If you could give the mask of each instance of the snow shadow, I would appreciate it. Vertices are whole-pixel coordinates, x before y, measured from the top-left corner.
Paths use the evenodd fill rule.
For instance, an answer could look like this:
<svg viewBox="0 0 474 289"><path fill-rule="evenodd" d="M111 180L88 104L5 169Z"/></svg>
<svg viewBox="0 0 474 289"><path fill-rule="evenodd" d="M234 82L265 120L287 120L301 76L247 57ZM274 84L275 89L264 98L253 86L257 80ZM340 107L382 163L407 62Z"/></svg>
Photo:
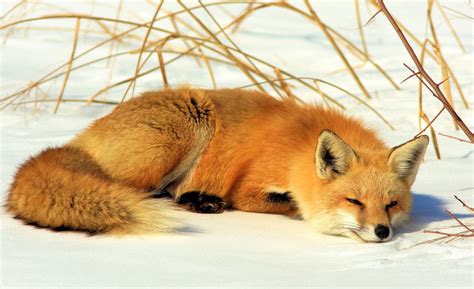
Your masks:
<svg viewBox="0 0 474 289"><path fill-rule="evenodd" d="M445 211L445 206L446 202L442 199L431 195L413 193L413 202L411 220L406 226L403 226L397 230L400 233L408 233L418 231L426 228L430 223L448 220L453 220ZM454 214L460 219L474 217L470 214L458 214Z"/></svg>

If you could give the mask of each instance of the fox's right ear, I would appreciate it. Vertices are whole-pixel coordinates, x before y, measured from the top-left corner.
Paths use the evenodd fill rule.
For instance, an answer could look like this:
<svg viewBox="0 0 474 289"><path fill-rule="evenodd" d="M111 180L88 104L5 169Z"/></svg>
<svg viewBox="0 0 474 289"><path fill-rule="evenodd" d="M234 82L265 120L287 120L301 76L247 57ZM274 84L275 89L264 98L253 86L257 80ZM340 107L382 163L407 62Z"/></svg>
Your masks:
<svg viewBox="0 0 474 289"><path fill-rule="evenodd" d="M333 132L329 130L323 130L319 136L316 151L315 160L316 172L319 178L323 180L332 179L343 174L347 171L352 160L356 158L356 155L352 148L347 144Z"/></svg>
<svg viewBox="0 0 474 289"><path fill-rule="evenodd" d="M418 137L392 149L389 156L388 162L391 169L397 176L403 180L405 180L407 184L411 186L414 183L418 169L422 160L429 142L429 138L425 134Z"/></svg>

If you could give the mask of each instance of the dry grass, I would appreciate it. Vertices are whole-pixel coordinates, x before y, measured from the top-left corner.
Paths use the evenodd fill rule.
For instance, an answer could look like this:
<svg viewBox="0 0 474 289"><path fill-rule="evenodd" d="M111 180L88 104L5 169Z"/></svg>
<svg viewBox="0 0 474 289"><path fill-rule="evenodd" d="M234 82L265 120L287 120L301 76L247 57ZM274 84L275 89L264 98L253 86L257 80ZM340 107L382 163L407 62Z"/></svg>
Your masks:
<svg viewBox="0 0 474 289"><path fill-rule="evenodd" d="M333 28L322 21L311 3L307 0L304 1L306 10L294 5L294 2L286 1L278 1L261 3L257 1L250 1L252 5L248 5L246 11L242 15L237 18L239 25L251 15L252 15L259 10L273 7L283 9L301 16L309 21L322 31L327 40L333 48L335 53L342 61L345 67L352 77L362 93L368 98L372 98L355 69L353 64L351 64L342 48L345 47L349 53L362 60L369 63L386 78L393 87L398 90L400 89L396 83L381 66L372 59L364 49L361 49L355 44ZM360 35L364 35L362 31ZM364 39L362 43L366 43Z"/></svg>
<svg viewBox="0 0 474 289"><path fill-rule="evenodd" d="M150 22L139 19L135 21L122 19L122 1L118 2L116 18L101 17L85 14L77 14L66 11L60 13L28 18L25 11L33 9L27 7L29 1L23 0L9 10L2 18L5 23L0 29L8 30L5 41L17 30L27 25L39 25L42 21L53 20L75 19L76 23L70 57L68 61L48 72L42 77L25 85L25 87L0 99L1 110L13 104L17 105L32 103L36 106L42 102L51 102L48 85L62 78L63 83L57 97L54 112L58 111L61 103L70 101L92 103L106 103L115 104L135 95L136 82L141 78L155 71L160 71L163 85L168 86L167 66L184 57L192 57L196 59L197 65L201 65L200 60L204 62L213 86L218 87L213 71L213 66L217 63L229 65L237 68L247 77L251 85L262 91L271 93L268 89L280 97L288 96L288 85L281 79L286 78L321 95L326 103L345 109L342 104L327 94L321 94L321 89L314 86L312 78L299 77L276 66L241 50L226 32L240 25L249 14L246 10L225 26L221 25L212 14L209 7L236 4L231 2L217 2L205 4L200 1L198 6L188 7L180 0L181 10L161 14L167 15L159 16L163 2L155 3L148 1L154 8ZM94 64L106 61L110 68L109 79L106 85L90 96L87 100L63 98L71 74L81 70L86 70ZM128 56L138 54L135 70L132 76L117 82L110 83L116 58ZM82 34L93 33L103 36L105 40L77 54L76 48ZM336 88L368 107L393 129L392 125L378 112L355 94L335 84L318 79L319 82ZM218 27L219 31L213 31L193 11L204 10ZM79 64L82 59L87 57L106 45L110 45L107 55ZM122 97L119 101L104 97L107 92L116 87L125 87ZM141 48L118 52L119 45L128 44L130 47L139 43ZM158 59L157 65L145 70L145 66L155 53ZM85 22L95 23L99 30L86 29ZM178 40L183 41L186 50L173 45ZM41 98L33 97L38 90L46 91ZM166 21L172 24L173 29L164 29ZM221 39L223 35L230 45L225 44ZM164 55L173 57L166 61ZM34 5L47 4L38 1ZM280 74L274 75L275 70ZM265 83L270 87L263 87ZM99 102L98 97L103 97Z"/></svg>
<svg viewBox="0 0 474 289"><path fill-rule="evenodd" d="M432 11L434 0L428 0L428 20L431 33L434 40L434 46L435 54L438 58L443 78L441 82L435 82L428 72L425 69L422 63L414 51L407 39L403 30L396 19L392 15L385 5L383 0L377 0L377 3L380 10L386 17L396 32L407 51L419 71L417 73L407 65L405 65L412 73L409 78L412 76L416 76L419 80L421 84L427 88L433 96L439 100L451 116L456 128L461 128L464 133L468 138L471 143L474 142L474 135L458 114L454 108L454 104L449 83L449 77L453 75L448 75L449 68L441 52L441 48L439 42L433 22ZM420 107L420 109L420 117L425 116ZM423 45L423 51L426 51L426 42ZM429 126L433 123L428 121ZM440 88L443 87L444 91Z"/></svg>
<svg viewBox="0 0 474 289"><path fill-rule="evenodd" d="M448 243L455 241L462 240L474 237L474 224L468 224L462 221L455 215L449 210L445 210L446 214L447 214L458 224L444 227L436 228L428 230L423 230L423 233L438 235L439 237L432 238L422 242L414 245L416 246L426 244L441 242ZM459 199L455 194L454 198L459 201L464 208L471 214L474 216L474 208L466 204L463 200ZM457 231L452 231L457 229Z"/></svg>
<svg viewBox="0 0 474 289"><path fill-rule="evenodd" d="M150 8L150 18L144 19L130 11L123 11L123 0L108 4L93 4L112 7L116 10L114 18L96 16L91 14L78 14L66 9L41 1L21 0L3 15L0 30L6 30L4 42L17 31L43 29L71 30L74 36L69 59L40 78L29 82L21 89L0 99L0 109L31 103L38 107L41 102L55 102L54 113L65 102L101 103L116 104L135 96L135 86L140 79L155 72L160 72L162 86L169 86L169 73L167 67L183 58L193 58L198 67L204 66L214 89L220 86L214 73L216 65L227 65L239 70L250 82L244 87L252 87L280 97L288 97L300 101L292 88L307 89L320 96L325 104L345 109L344 105L332 97L327 91L335 89L359 102L379 117L391 130L395 127L363 98L372 98L358 70L369 65L397 91L400 87L380 64L370 56L370 51L363 28L371 23L365 24L360 12L363 5L379 8L377 0L362 1L354 0L354 9L360 44L356 44L323 21L311 1L305 0L299 4L292 1L220 1L205 3L199 0L196 6L187 6L188 1L178 1L179 9L167 12L162 1L146 0ZM300 16L321 33L333 49L334 56L341 60L345 71L354 81L353 89L310 76L299 76L242 50L230 36L258 11L265 9L280 9ZM465 107L469 106L458 80L443 55L437 33L435 20L431 11L438 9L461 50L465 49L446 13L445 8L436 0L428 0L428 21L431 35L430 39L421 40L399 21L395 19L402 31L422 49L421 62L427 57L439 66L442 73L447 79L442 85L450 104L454 105L453 84ZM92 65L105 62L109 69L108 81L86 99L64 99L70 75L82 71L87 71ZM421 131L430 130L438 157L441 157L433 124L439 114L431 119L423 109L423 88L420 84L419 95L419 118ZM136 65L130 77L117 81L112 81L117 59L136 56ZM220 23L212 13L212 9L220 8L224 10L229 6L242 8L236 16L226 12L232 19L227 23ZM104 40L77 53L76 47L87 34L99 35ZM42 22L61 21L67 19L75 20L75 27L44 28L40 26ZM38 6L59 12L36 17L28 17ZM91 55L108 45L108 54L83 62ZM115 88L124 88L120 99L109 97L108 92ZM51 93L50 89L57 80L62 82L59 94ZM203 12L209 17L205 20L200 16ZM428 125L422 130L421 121ZM119 49L119 47L136 47L129 49Z"/></svg>

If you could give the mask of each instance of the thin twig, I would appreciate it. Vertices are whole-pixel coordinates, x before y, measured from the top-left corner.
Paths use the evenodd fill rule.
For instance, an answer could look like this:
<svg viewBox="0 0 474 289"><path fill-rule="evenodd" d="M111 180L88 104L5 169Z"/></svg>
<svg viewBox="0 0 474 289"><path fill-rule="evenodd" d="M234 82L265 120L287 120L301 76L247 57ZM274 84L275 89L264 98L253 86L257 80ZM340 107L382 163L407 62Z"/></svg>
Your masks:
<svg viewBox="0 0 474 289"><path fill-rule="evenodd" d="M70 58L66 69L66 73L60 93L57 99L57 101L54 109L54 113L57 113L60 104L64 94L69 77L77 46L78 38L79 35L81 18L77 18L76 21L74 36L73 42L73 46L71 52Z"/></svg>
<svg viewBox="0 0 474 289"><path fill-rule="evenodd" d="M347 59L332 35L329 31L326 25L321 20L316 12L312 7L308 0L303 0L306 6L310 12L313 20L318 24L328 40L344 64L354 80L361 91L366 97L370 99L371 97L369 93L355 71L352 66Z"/></svg>
<svg viewBox="0 0 474 289"><path fill-rule="evenodd" d="M452 237L460 237L465 238L470 237L474 237L474 234L470 234L456 233L448 233L439 231L427 230L423 230L424 233L440 234L441 235Z"/></svg>
<svg viewBox="0 0 474 289"><path fill-rule="evenodd" d="M442 7L452 12L461 16L470 20L474 20L474 17L468 15L460 12L448 7L443 5Z"/></svg>
<svg viewBox="0 0 474 289"><path fill-rule="evenodd" d="M217 26L224 36L232 45L237 51L238 52L242 54L242 50L239 47L232 39L223 28L216 19L206 6L203 4L201 0L199 0L200 5L202 6L205 11ZM265 76L256 65L250 58L245 56L245 59L248 61L255 71L262 75L265 80L271 80ZM277 88L271 81L270 83L269 83L278 95L283 96Z"/></svg>
<svg viewBox="0 0 474 289"><path fill-rule="evenodd" d="M158 14L163 4L164 0L161 0L156 9L152 19L147 30L144 38L142 44L140 53L137 61L136 68L134 73L134 77L132 81L132 96L133 98L134 94L136 83L136 78L140 71L141 61L142 55L145 48L151 31ZM122 98L122 102L126 97L128 90L128 88Z"/></svg>
<svg viewBox="0 0 474 289"><path fill-rule="evenodd" d="M450 21L445 12L443 6L441 6L438 0L435 0L435 2L443 18L447 24L451 33L455 39L463 53L467 52L466 51L466 50L456 31L452 25L451 21Z"/></svg>
<svg viewBox="0 0 474 289"><path fill-rule="evenodd" d="M162 77L164 87L166 88L169 86L168 83L165 66L162 53L162 46L161 46L157 48L157 53L159 64L160 69Z"/></svg>
<svg viewBox="0 0 474 289"><path fill-rule="evenodd" d="M379 9L379 10L370 17L369 20L368 19L364 26L367 26L378 14L382 12L383 11Z"/></svg>
<svg viewBox="0 0 474 289"><path fill-rule="evenodd" d="M453 139L463 142L470 143L470 144L474 144L474 142L467 140L462 139L457 137L452 136L442 133L438 133L439 135Z"/></svg>
<svg viewBox="0 0 474 289"><path fill-rule="evenodd" d="M241 60L240 60L228 49L232 47L224 45L216 35L216 33L214 33L194 14L181 0L177 0L178 4L185 9L190 16L203 28L214 41L218 45L224 50L229 58L234 62L235 62L237 67L254 83L255 83L258 89L263 92L266 92L262 86L258 84L258 82L250 72L246 69ZM238 50L234 48L233 50Z"/></svg>
<svg viewBox="0 0 474 289"><path fill-rule="evenodd" d="M434 0L428 0L428 22L433 39L434 43L434 52L436 56L439 60L441 70L441 74L443 79L447 79L449 77L449 73L447 68L447 64L444 59L441 47L434 24L433 20L432 15ZM452 94L451 86L449 82L444 82L442 86L448 102L454 111L454 100ZM457 122L453 118L453 122L456 130L458 130ZM438 82L436 87L442 87Z"/></svg>
<svg viewBox="0 0 474 289"><path fill-rule="evenodd" d="M472 225L468 225L464 223L457 217L448 210L445 210L446 213L460 225L455 226L451 226L442 228L427 230L423 230L424 233L428 233L433 234L442 235L443 237L436 238L415 244L414 246L418 246L418 245L431 243L445 241L446 243L456 241L456 240L474 237L474 229L470 228ZM455 233L443 232L438 230L445 229L453 228L457 228L462 227L467 230ZM461 200L455 195L454 196L463 206L467 208L473 213L474 209L468 206Z"/></svg>
<svg viewBox="0 0 474 289"><path fill-rule="evenodd" d="M448 210L446 208L445 212L448 214L457 222L462 226L471 232L474 232L474 230L468 227L462 222L453 214Z"/></svg>
<svg viewBox="0 0 474 289"><path fill-rule="evenodd" d="M326 105L330 106L329 105L329 104L327 100L328 95L325 93L323 91L320 86L318 81L314 80L316 81L313 81L314 85L318 92L321 96Z"/></svg>
<svg viewBox="0 0 474 289"><path fill-rule="evenodd" d="M400 82L400 84L402 84L413 77L419 75L420 73L418 72L416 72L410 75Z"/></svg>
<svg viewBox="0 0 474 289"><path fill-rule="evenodd" d="M474 212L474 208L469 206L466 204L465 203L465 202L460 199L455 195L454 194L455 199L459 201L463 206L464 207L471 211L472 212Z"/></svg>
<svg viewBox="0 0 474 289"><path fill-rule="evenodd" d="M386 7L383 0L377 0L384 14L387 18L397 33L418 69L420 73L434 91L435 92L434 96L440 100L450 114L454 120L464 132L471 142L474 142L474 135L463 121L456 112L447 100L440 88L434 80L430 76L425 70L418 59L416 55L405 36L396 22Z"/></svg>
<svg viewBox="0 0 474 289"><path fill-rule="evenodd" d="M280 70L281 69L275 68L275 70L274 70L278 80L279 80L280 85L285 93L287 97L293 100L296 100L295 96L293 95L289 86L287 82L284 80Z"/></svg>
<svg viewBox="0 0 474 289"><path fill-rule="evenodd" d="M210 76L213 88L215 89L217 88L217 84L212 67L210 64L208 56L204 53L200 45L197 45L197 48L205 64L208 71L209 75Z"/></svg>
<svg viewBox="0 0 474 289"><path fill-rule="evenodd" d="M418 137L419 136L425 132L433 123L441 114L445 109L445 107L443 107L436 115L426 126L423 130L421 130L417 135L416 134L414 138Z"/></svg>
<svg viewBox="0 0 474 289"><path fill-rule="evenodd" d="M368 55L368 50L367 46L363 29L362 24L361 16L360 13L360 9L359 0L355 0L355 9L357 20L358 28L359 32L360 40L362 44L363 50L366 55Z"/></svg>
<svg viewBox="0 0 474 289"><path fill-rule="evenodd" d="M441 159L441 154L438 141L437 138L436 133L434 129L432 124L436 119L439 114L431 121L428 118L426 114L422 111L421 110L420 116L426 123L430 130L431 138L433 147L434 147L437 159ZM418 134L419 135L422 133Z"/></svg>

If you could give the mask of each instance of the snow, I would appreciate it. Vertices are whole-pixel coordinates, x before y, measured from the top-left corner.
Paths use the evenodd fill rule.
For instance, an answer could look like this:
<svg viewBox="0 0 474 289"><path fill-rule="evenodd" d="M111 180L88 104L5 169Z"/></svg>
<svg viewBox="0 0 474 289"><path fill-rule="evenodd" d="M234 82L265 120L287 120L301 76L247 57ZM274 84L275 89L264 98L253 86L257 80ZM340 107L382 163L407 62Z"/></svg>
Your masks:
<svg viewBox="0 0 474 289"><path fill-rule="evenodd" d="M392 241L380 244L362 244L349 239L318 234L302 221L282 216L228 211L218 215L203 215L186 212L179 213L187 227L178 233L150 236L116 238L99 236L91 237L77 233L55 233L26 226L1 210L1 287L81 287L204 287L227 288L348 287L473 288L473 241L467 240L414 246L420 242L436 237L420 231L456 224L443 210L449 209L469 225L474 220L453 197L454 193L468 204L474 204L473 145L438 136L443 160L437 160L431 145L413 188L414 204L412 221L398 230ZM347 73L328 73L342 68L341 62L330 48L322 33L303 19L276 8L260 11L243 24L241 31L231 36L241 49L277 65L299 76L318 77L338 84L351 91L359 91ZM112 106L102 105L89 106L68 103L61 105L58 115L52 115L52 104L43 105L39 111L26 106L1 111L1 156L0 193L4 199L15 170L25 159L48 146L61 145L94 120L110 111ZM72 32L42 31L40 33L16 31L1 49L1 96L8 95L27 82L38 78L67 59L70 52ZM415 80L405 81L400 92L393 90L387 81L368 66L359 71L364 83L375 97L368 102L381 112L397 129L393 132L371 112L342 93L328 88L327 92L345 105L349 114L360 117L379 131L388 144L396 145L409 139L418 132L417 107L417 84ZM450 18L464 42L467 52L461 53L445 24L438 25L445 56L458 77L471 106L474 83L474 60L472 22L450 13ZM398 83L410 74L401 64L411 62L384 18L380 15L365 29L370 53ZM353 12L353 1L318 1L315 5L323 20L357 43L358 37ZM72 73L64 98L85 98L102 88L109 74L105 65L97 64L91 70ZM386 1L395 15L421 38L425 35L424 2ZM212 86L204 69L197 69L192 59L183 59L170 66L168 76L172 84L188 83L206 87ZM238 87L249 83L237 70L223 65L215 65L219 86ZM118 63L114 81L132 76L137 54L126 56ZM436 131L463 138L462 132L455 131L446 112L435 123ZM158 72L138 82L137 91L159 88L162 82ZM125 5L148 20L152 15L151 6L126 0ZM442 106L427 93L424 102L426 113L432 118ZM473 111L464 109L456 94L456 107L470 128L474 129ZM77 51L82 51L102 39L97 35L89 34L82 38ZM466 1L442 1L446 6L473 15ZM115 15L106 4L111 2L99 1L93 12L97 15ZM82 2L67 6L70 11L91 12L90 3ZM65 27L74 27L72 20L28 25L43 27L59 23ZM309 101L315 101L314 93L296 88L297 93ZM428 63L428 69L436 79L442 78L433 63ZM119 99L124 91L122 87L109 92L109 97ZM36 16L54 12L37 6ZM226 14L217 9L211 10L224 20ZM4 2L2 15L13 3ZM361 9L366 20L373 12ZM60 91L58 83L51 91L54 96Z"/></svg>

